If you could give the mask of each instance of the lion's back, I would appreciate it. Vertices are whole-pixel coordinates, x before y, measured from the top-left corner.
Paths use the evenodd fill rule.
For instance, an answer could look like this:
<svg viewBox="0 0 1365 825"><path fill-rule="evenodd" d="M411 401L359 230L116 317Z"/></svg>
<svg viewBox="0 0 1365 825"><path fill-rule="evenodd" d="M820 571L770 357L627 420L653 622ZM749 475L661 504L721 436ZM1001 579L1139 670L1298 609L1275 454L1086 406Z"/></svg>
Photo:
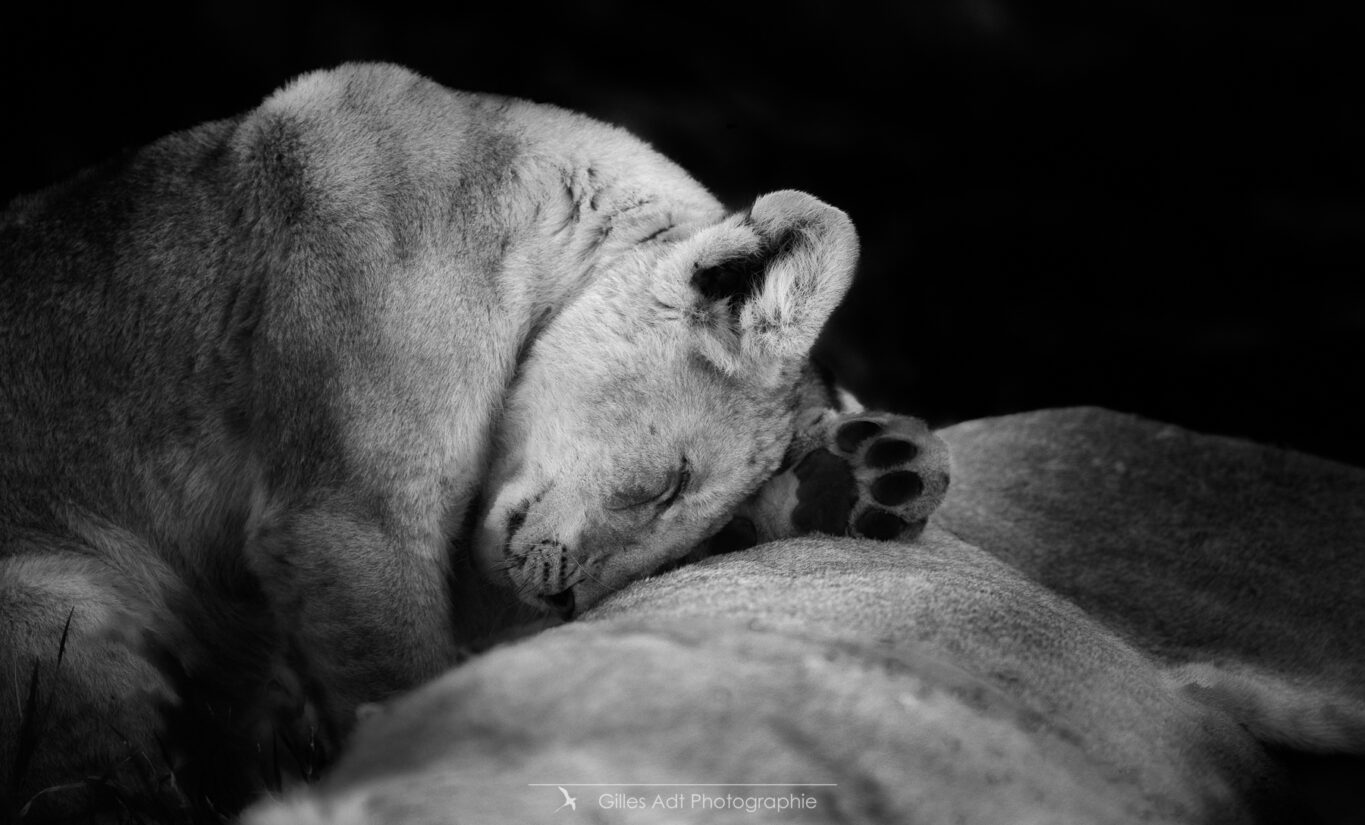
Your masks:
<svg viewBox="0 0 1365 825"><path fill-rule="evenodd" d="M249 114L184 130L10 204L0 222L0 437L0 485L7 489L4 514L31 514L56 497L127 516L156 505L129 499L147 488L145 450L174 445L181 453L217 452L219 465L268 420L289 430L275 440L324 446L337 439L322 416L296 421L297 412L331 407L325 384L359 356L344 350L348 340L368 349L431 350L428 339L393 341L405 326L430 331L439 307L423 310L442 273L429 263L440 256L462 263L463 298L471 305L490 304L506 217L496 207L521 146L480 108L501 106L494 100L449 91L394 66L354 66L306 76L272 96ZM395 271L424 282L403 285L417 297L394 310Z"/></svg>

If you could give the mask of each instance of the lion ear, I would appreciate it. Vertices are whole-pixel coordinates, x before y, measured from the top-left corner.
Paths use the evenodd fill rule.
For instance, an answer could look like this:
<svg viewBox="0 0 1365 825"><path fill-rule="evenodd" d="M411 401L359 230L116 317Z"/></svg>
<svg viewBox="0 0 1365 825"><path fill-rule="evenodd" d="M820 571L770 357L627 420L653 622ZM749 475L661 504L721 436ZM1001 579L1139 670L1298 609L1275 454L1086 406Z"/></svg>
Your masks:
<svg viewBox="0 0 1365 825"><path fill-rule="evenodd" d="M802 192L781 191L758 198L748 212L718 226L715 238L694 260L689 283L698 316L707 320L709 342L703 342L702 353L724 370L769 372L768 367L782 367L805 358L832 312L841 302L851 284L858 253L857 234L846 214Z"/></svg>

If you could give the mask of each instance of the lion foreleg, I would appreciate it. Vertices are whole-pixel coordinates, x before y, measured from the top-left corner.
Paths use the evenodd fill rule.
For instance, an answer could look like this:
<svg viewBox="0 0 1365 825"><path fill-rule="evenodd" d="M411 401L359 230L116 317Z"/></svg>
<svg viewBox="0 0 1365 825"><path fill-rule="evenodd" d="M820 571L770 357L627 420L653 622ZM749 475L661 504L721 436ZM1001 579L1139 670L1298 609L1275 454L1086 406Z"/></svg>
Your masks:
<svg viewBox="0 0 1365 825"><path fill-rule="evenodd" d="M326 739L336 743L350 729L358 705L390 697L435 675L457 660L446 585L447 561L443 539L439 535L405 531L380 519L354 515L365 510L336 501L277 517L254 538L250 555L275 609L281 629L302 672L298 675L309 700L318 707Z"/></svg>

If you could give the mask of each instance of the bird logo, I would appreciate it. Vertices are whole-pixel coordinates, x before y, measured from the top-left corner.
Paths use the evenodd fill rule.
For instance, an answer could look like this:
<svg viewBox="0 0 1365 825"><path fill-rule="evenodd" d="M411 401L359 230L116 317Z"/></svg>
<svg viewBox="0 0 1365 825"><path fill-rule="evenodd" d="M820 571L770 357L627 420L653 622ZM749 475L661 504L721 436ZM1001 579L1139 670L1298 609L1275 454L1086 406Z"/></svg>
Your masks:
<svg viewBox="0 0 1365 825"><path fill-rule="evenodd" d="M576 812L576 797L571 796L567 790L561 786L557 786L559 791L563 794L565 801L555 810L557 812L567 807Z"/></svg>

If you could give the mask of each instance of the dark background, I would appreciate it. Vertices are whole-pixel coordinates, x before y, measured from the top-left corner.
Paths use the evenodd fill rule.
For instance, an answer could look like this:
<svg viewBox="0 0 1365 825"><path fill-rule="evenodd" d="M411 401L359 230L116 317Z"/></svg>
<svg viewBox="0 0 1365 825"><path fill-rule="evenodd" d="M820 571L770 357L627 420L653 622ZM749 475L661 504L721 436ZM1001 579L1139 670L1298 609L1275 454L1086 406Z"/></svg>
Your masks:
<svg viewBox="0 0 1365 825"><path fill-rule="evenodd" d="M1365 197L1365 26L1351 6L1265 15L1187 3L1024 3L1007 0L928 0L868 8L849 3L722 4L564 3L541 10L527 4L445 4L434 10L338 5L312 9L264 3L198 3L157 15L117 7L11 3L0 15L0 58L6 90L0 201L56 180L85 165L175 130L247 109L294 74L355 58L399 61L449 86L551 101L628 127L682 164L732 206L777 188L803 188L851 213L864 243L860 279L822 347L843 380L870 402L926 416L935 424L1044 406L1096 404L1365 464L1360 361L1365 352Z"/></svg>

